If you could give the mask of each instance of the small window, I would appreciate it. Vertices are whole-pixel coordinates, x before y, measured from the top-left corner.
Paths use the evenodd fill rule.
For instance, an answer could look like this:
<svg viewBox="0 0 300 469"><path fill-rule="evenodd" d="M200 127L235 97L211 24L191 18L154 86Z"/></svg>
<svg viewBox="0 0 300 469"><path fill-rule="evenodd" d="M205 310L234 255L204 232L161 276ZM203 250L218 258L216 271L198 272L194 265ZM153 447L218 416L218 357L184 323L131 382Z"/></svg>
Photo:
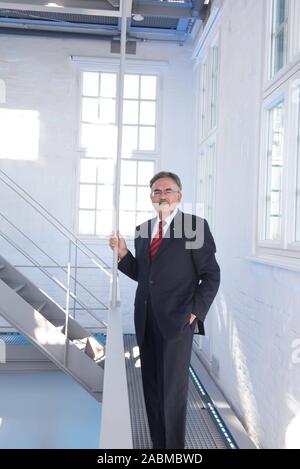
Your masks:
<svg viewBox="0 0 300 469"><path fill-rule="evenodd" d="M266 164L266 183L265 206L265 225L264 240L280 241L281 237L282 200L282 184L283 162L283 139L284 135L283 122L283 110L284 103L282 101L268 110L268 128L267 141Z"/></svg>
<svg viewBox="0 0 300 469"><path fill-rule="evenodd" d="M198 196L198 201L200 205L200 211L199 215L206 218L211 228L213 228L214 211L215 199L215 169L216 149L216 145L215 141L209 143L205 150L200 154L199 165L199 173Z"/></svg>
<svg viewBox="0 0 300 469"><path fill-rule="evenodd" d="M288 27L288 4L287 0L273 0L272 5L272 25L271 48L271 76L274 76L277 72L283 68L287 61L287 49Z"/></svg>
<svg viewBox="0 0 300 469"><path fill-rule="evenodd" d="M200 113L200 137L205 137L206 133L207 108L207 97L208 89L207 91L208 83L208 74L207 59L205 59L200 68L200 107L199 105Z"/></svg>
<svg viewBox="0 0 300 469"><path fill-rule="evenodd" d="M211 82L210 105L210 128L212 129L216 126L217 116L217 99L218 77L218 48L219 47L215 46L211 49L211 79L210 77Z"/></svg>

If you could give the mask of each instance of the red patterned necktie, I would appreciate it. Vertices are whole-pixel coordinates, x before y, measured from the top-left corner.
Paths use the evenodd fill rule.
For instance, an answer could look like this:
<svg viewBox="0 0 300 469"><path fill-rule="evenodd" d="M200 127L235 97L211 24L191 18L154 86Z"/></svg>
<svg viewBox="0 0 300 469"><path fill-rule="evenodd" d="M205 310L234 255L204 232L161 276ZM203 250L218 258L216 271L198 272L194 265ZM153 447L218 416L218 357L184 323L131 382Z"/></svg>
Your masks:
<svg viewBox="0 0 300 469"><path fill-rule="evenodd" d="M160 243L162 242L163 236L162 237L163 231L163 224L164 226L166 222L164 221L160 221L159 224L158 231L154 238L152 239L149 250L150 259L152 262L158 250Z"/></svg>

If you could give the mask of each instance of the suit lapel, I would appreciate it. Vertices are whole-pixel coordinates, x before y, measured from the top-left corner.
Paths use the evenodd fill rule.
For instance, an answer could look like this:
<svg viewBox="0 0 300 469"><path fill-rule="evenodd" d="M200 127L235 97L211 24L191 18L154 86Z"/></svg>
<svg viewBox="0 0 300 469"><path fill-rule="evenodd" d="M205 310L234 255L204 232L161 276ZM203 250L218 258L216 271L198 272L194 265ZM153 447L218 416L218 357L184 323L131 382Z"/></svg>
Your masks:
<svg viewBox="0 0 300 469"><path fill-rule="evenodd" d="M152 231L153 231L156 220L156 217L147 221L147 237L143 239L144 246L143 251L145 254L146 259L149 264L150 264L149 252L151 240Z"/></svg>

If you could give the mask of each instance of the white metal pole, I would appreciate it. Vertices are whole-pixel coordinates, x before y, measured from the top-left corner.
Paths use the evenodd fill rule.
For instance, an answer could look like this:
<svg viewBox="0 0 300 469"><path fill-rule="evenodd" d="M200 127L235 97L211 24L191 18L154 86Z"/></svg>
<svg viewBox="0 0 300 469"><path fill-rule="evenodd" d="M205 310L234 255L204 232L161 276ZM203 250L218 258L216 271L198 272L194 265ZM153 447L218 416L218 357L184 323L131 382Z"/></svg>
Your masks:
<svg viewBox="0 0 300 469"><path fill-rule="evenodd" d="M123 448L132 449L133 445L128 392L126 373L121 311L118 303L117 266L118 250L116 246L113 252L113 263L110 304L108 315L108 323L106 339L106 353L101 422L100 435L100 449L106 449ZM129 4L130 0L121 0L122 10L121 42L120 55L120 66L118 80L118 129L117 152L115 163L114 198L113 231L119 230L119 207L122 140L124 73L126 40L126 21L129 14Z"/></svg>
<svg viewBox="0 0 300 469"><path fill-rule="evenodd" d="M113 230L116 233L119 229L119 217L120 195L121 162L123 130L123 112L124 78L125 59L126 49L126 26L127 18L125 14L126 6L126 0L122 0L121 36L120 51L120 63L118 81L118 126L117 149L117 153L115 163L114 174L115 178L114 191ZM117 294L118 284L117 286L118 278L117 270L118 256L118 248L116 247L113 252L112 286L111 291L111 307L114 308L117 306Z"/></svg>

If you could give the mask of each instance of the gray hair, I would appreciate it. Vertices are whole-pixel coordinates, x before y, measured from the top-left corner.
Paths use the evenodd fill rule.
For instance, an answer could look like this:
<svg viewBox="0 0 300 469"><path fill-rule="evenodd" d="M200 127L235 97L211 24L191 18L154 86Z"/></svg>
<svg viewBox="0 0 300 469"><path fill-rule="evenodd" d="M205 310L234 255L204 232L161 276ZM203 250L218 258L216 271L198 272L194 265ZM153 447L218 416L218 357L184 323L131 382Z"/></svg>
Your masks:
<svg viewBox="0 0 300 469"><path fill-rule="evenodd" d="M162 171L154 175L150 181L150 187L151 189L153 185L158 179L165 178L171 178L176 183L180 190L182 190L182 185L179 176L174 173L170 172Z"/></svg>

